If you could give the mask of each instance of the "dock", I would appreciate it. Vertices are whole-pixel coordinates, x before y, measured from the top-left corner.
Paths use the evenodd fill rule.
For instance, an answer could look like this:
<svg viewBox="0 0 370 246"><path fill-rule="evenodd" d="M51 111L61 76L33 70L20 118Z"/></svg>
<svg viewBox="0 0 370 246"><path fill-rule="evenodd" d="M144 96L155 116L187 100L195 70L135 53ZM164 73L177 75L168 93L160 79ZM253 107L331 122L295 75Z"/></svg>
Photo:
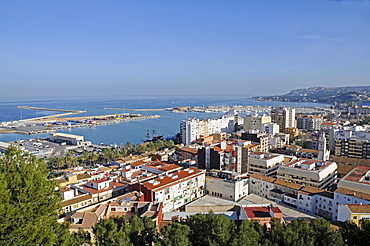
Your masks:
<svg viewBox="0 0 370 246"><path fill-rule="evenodd" d="M67 112L75 114L78 114L86 112L86 111L70 110L60 109L56 109L42 108L26 106L17 106L17 108L26 109L41 110L48 111L52 111Z"/></svg>

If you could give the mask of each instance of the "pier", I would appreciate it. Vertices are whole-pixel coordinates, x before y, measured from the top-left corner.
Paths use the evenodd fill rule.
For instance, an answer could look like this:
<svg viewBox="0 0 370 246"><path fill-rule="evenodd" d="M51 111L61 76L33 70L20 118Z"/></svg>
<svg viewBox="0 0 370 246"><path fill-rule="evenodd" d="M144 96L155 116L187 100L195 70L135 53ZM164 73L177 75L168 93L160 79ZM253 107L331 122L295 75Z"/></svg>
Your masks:
<svg viewBox="0 0 370 246"><path fill-rule="evenodd" d="M70 110L58 109L56 109L42 108L26 106L17 106L17 108L26 109L41 110L48 111L52 111L67 112L75 114L83 113L87 111Z"/></svg>

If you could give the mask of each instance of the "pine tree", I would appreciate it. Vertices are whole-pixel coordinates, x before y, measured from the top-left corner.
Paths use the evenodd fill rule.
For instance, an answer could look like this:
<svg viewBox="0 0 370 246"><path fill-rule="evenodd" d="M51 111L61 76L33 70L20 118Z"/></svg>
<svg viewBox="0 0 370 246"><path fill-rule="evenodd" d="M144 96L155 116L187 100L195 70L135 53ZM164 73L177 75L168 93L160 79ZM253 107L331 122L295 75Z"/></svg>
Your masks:
<svg viewBox="0 0 370 246"><path fill-rule="evenodd" d="M68 242L61 242L57 235L65 235L67 228L60 226L57 222L59 206L61 196L54 183L47 179L47 169L43 160L38 160L35 156L22 152L15 147L11 146L0 159L0 245L64 245Z"/></svg>

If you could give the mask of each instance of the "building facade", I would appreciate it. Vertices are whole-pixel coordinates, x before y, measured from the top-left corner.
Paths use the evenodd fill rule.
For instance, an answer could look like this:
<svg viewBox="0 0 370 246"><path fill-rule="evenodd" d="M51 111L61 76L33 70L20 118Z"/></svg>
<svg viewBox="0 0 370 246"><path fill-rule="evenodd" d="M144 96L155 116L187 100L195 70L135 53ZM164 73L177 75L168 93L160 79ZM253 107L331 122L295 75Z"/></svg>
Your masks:
<svg viewBox="0 0 370 246"><path fill-rule="evenodd" d="M320 189L327 189L331 187L334 183L336 179L337 175L337 164L334 162L325 162L316 160L299 158L299 159L294 161L283 165L278 168L277 178L288 182L292 182L297 184L314 187Z"/></svg>

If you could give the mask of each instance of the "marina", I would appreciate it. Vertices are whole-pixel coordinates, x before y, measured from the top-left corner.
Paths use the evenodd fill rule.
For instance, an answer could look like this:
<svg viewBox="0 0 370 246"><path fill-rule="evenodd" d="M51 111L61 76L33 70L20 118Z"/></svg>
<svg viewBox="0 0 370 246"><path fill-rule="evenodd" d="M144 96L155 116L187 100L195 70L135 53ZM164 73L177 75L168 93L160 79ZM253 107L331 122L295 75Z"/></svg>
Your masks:
<svg viewBox="0 0 370 246"><path fill-rule="evenodd" d="M0 134L9 133L34 134L46 133L64 129L84 127L88 127L111 124L115 124L126 121L142 120L149 119L159 118L161 115L155 115L143 116L139 114L111 114L95 116L71 117L62 117L68 115L84 113L85 111L68 110L58 109L53 109L33 107L25 106L19 106L16 108L37 110L54 111L67 112L65 113L26 119L22 120L7 122L0 122Z"/></svg>

